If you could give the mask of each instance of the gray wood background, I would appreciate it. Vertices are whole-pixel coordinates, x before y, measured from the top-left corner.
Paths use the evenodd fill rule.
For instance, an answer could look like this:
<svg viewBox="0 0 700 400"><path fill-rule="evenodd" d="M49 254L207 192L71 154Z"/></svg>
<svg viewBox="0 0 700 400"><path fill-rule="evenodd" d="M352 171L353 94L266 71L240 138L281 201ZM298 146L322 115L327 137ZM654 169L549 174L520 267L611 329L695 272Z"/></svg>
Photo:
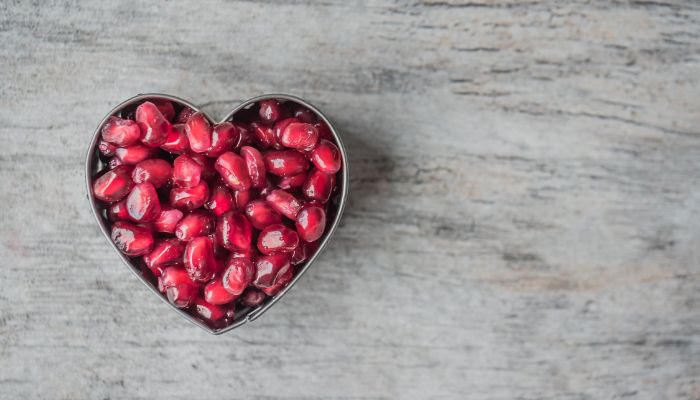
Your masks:
<svg viewBox="0 0 700 400"><path fill-rule="evenodd" d="M0 9L0 399L94 399L700 399L700 3L694 1L380 0L168 2L112 1L5 1ZM181 95L220 116L243 99L263 93L284 92L300 95L324 109L340 128L350 151L352 180L349 205L341 227L330 247L295 289L263 318L244 328L216 338L187 323L148 292L117 259L92 220L84 192L83 161L88 140L101 117L121 100L148 90Z"/></svg>

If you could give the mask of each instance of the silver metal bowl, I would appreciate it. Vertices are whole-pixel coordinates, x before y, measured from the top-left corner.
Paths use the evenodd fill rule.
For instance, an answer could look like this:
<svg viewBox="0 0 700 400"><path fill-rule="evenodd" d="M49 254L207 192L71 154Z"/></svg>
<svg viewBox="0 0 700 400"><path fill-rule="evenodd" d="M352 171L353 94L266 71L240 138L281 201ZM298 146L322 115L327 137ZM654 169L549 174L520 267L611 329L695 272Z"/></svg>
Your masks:
<svg viewBox="0 0 700 400"><path fill-rule="evenodd" d="M164 99L179 105L188 107L205 114L211 122L215 120L190 102L175 96L159 93L148 93L138 95L121 103L113 109L102 119L97 127L88 147L85 166L86 190L91 209L100 229L110 245L121 259L146 287L163 301L173 310L192 323L212 334L218 335L241 326L258 318L284 296L296 283L309 268L327 245L338 226L347 200L349 177L347 153L340 136L331 122L320 110L304 100L297 97L285 94L268 94L249 99L236 107L223 118L220 122L230 121L239 111L250 108L258 101L269 99L276 99L290 101L303 106L316 113L318 117L327 124L341 153L343 165L339 185L339 190L331 201L335 205L329 214L332 220L324 235L317 250L305 263L290 283L276 295L267 299L264 303L253 309L236 310L236 315L232 324L221 328L212 328L203 321L172 305L142 273L140 268L134 265L129 258L119 251L111 239L109 226L103 206L94 196L92 192L93 181L98 172L107 167L99 156L98 144L100 140L102 127L110 116L119 115L124 111L135 108L141 102L151 99Z"/></svg>

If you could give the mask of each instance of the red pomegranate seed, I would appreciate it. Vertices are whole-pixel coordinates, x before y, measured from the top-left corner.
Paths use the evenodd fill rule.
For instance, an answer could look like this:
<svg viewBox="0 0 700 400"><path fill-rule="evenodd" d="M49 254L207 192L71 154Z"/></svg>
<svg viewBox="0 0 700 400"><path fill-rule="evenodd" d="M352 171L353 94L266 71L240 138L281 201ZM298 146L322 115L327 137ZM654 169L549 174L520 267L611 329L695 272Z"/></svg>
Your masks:
<svg viewBox="0 0 700 400"><path fill-rule="evenodd" d="M316 122L316 117L314 113L308 109L300 106L295 109L292 116L302 122L312 124Z"/></svg>
<svg viewBox="0 0 700 400"><path fill-rule="evenodd" d="M189 119L192 115L196 113L196 111L188 107L183 107L183 108L179 113L177 117L175 122L178 124L185 124Z"/></svg>
<svg viewBox="0 0 700 400"><path fill-rule="evenodd" d="M234 208L234 201L230 191L225 186L221 185L216 185L212 190L209 199L205 204L205 208L212 212L217 217Z"/></svg>
<svg viewBox="0 0 700 400"><path fill-rule="evenodd" d="M178 223L184 217L184 213L178 209L165 206L166 207L162 207L161 213L159 215L153 222L155 231L159 232L170 233L174 233Z"/></svg>
<svg viewBox="0 0 700 400"><path fill-rule="evenodd" d="M252 226L257 229L261 230L269 225L282 223L281 215L269 204L265 200L257 199L249 202L245 207L245 213Z"/></svg>
<svg viewBox="0 0 700 400"><path fill-rule="evenodd" d="M318 132L314 126L307 123L295 122L287 125L280 134L279 138L279 142L286 147L293 148L302 151L311 151L316 145L318 141Z"/></svg>
<svg viewBox="0 0 700 400"><path fill-rule="evenodd" d="M279 101L272 99L264 100L259 102L259 115L262 121L268 124L271 124L278 120L281 117L282 113L281 107Z"/></svg>
<svg viewBox="0 0 700 400"><path fill-rule="evenodd" d="M243 146L240 150L240 154L243 158L247 167L247 171L251 181L251 187L256 188L264 188L266 183L266 176L265 163L262 154L255 148L248 146Z"/></svg>
<svg viewBox="0 0 700 400"><path fill-rule="evenodd" d="M159 216L161 211L160 202L155 187L149 182L135 185L126 199L126 206L130 219L137 222L146 222L155 220Z"/></svg>
<svg viewBox="0 0 700 400"><path fill-rule="evenodd" d="M318 170L327 174L334 174L340 170L341 166L341 155L337 146L328 140L322 139L311 153L311 160Z"/></svg>
<svg viewBox="0 0 700 400"><path fill-rule="evenodd" d="M280 177L277 182L277 186L282 189L287 190L293 189L297 188L302 187L306 180L307 176L307 172L302 172L302 173L295 175L284 177Z"/></svg>
<svg viewBox="0 0 700 400"><path fill-rule="evenodd" d="M219 245L229 250L244 250L250 247L252 239L252 230L249 222L244 215L236 211L229 211L218 218L216 226L216 238Z"/></svg>
<svg viewBox="0 0 700 400"><path fill-rule="evenodd" d="M161 276L164 268L168 266L181 264L184 251L184 245L176 239L172 238L160 239L156 240L152 251L143 257L144 262L156 277Z"/></svg>
<svg viewBox="0 0 700 400"><path fill-rule="evenodd" d="M185 130L185 124L174 124L172 128L168 133L166 140L160 147L165 150L171 153L180 154L185 152L189 150L189 142Z"/></svg>
<svg viewBox="0 0 700 400"><path fill-rule="evenodd" d="M173 105L170 101L163 99L154 99L150 101L155 105L161 113L168 121L172 121L175 117L175 110Z"/></svg>
<svg viewBox="0 0 700 400"><path fill-rule="evenodd" d="M212 134L211 146L205 153L206 156L215 158L234 147L240 140L240 134L233 124L226 122L214 126Z"/></svg>
<svg viewBox="0 0 700 400"><path fill-rule="evenodd" d="M321 207L313 205L306 205L301 210L297 216L295 224L298 234L301 238L303 240L307 242L313 242L319 239L323 234L326 223L326 215L324 209Z"/></svg>
<svg viewBox="0 0 700 400"><path fill-rule="evenodd" d="M193 210L202 206L207 200L209 192L207 184L201 181L198 185L191 188L187 188L175 187L170 190L169 201L171 206L187 210Z"/></svg>
<svg viewBox="0 0 700 400"><path fill-rule="evenodd" d="M110 169L114 169L119 166L121 165L125 165L119 158L115 157L114 157L110 159L108 163L108 168Z"/></svg>
<svg viewBox="0 0 700 400"><path fill-rule="evenodd" d="M258 145L263 148L276 147L281 147L277 144L277 140L274 132L274 128L270 126L261 124L262 123L252 122L251 126L255 140Z"/></svg>
<svg viewBox="0 0 700 400"><path fill-rule="evenodd" d="M193 312L198 316L203 319L207 321L215 322L220 320L226 316L226 309L217 305L211 304L200 298L196 298L193 303L192 308Z"/></svg>
<svg viewBox="0 0 700 400"><path fill-rule="evenodd" d="M168 134L171 129L171 125L154 103L147 101L137 107L135 115L135 119L141 131L140 140L146 145L152 147L157 147L163 144L167 139Z"/></svg>
<svg viewBox="0 0 700 400"><path fill-rule="evenodd" d="M185 268L190 277L195 281L204 282L211 280L218 269L217 261L214 254L214 249L211 241L206 236L201 236L193 239L188 242L184 253L184 262Z"/></svg>
<svg viewBox="0 0 700 400"><path fill-rule="evenodd" d="M256 270L252 262L244 258L230 258L227 264L226 269L222 276L223 287L230 293L236 296L240 295L252 282L255 277Z"/></svg>
<svg viewBox="0 0 700 400"><path fill-rule="evenodd" d="M276 122L273 129L275 137L275 142L280 144L275 148L279 149L277 150L282 149L281 143L279 143L282 133L287 126L292 123L299 123L300 121L295 118L286 118Z"/></svg>
<svg viewBox="0 0 700 400"><path fill-rule="evenodd" d="M299 235L293 230L281 224L273 224L264 228L258 237L257 247L260 252L267 255L275 253L285 253L292 252L299 244Z"/></svg>
<svg viewBox="0 0 700 400"><path fill-rule="evenodd" d="M255 278L253 282L254 286L260 289L269 288L275 285L281 277L291 270L289 254L283 253L276 254L260 256L256 261L255 266L256 271Z"/></svg>
<svg viewBox="0 0 700 400"><path fill-rule="evenodd" d="M193 281L185 270L179 267L172 266L164 268L161 275L158 279L158 287L160 291L165 293L169 301L178 308L185 308L191 305L197 296L199 291L199 285Z"/></svg>
<svg viewBox="0 0 700 400"><path fill-rule="evenodd" d="M307 170L309 166L309 164L305 156L300 152L293 150L284 150L282 151L268 151L263 155L267 172L279 176L290 176L299 174Z"/></svg>
<svg viewBox="0 0 700 400"><path fill-rule="evenodd" d="M239 139L238 143L234 147L235 150L243 146L252 144L254 140L254 135L250 126L246 124L241 123L231 122L238 131L239 133Z"/></svg>
<svg viewBox="0 0 700 400"><path fill-rule="evenodd" d="M201 154L192 153L188 155L203 168L202 173L202 178L208 181L215 178L217 175L216 171L214 167L214 160L205 156Z"/></svg>
<svg viewBox="0 0 700 400"><path fill-rule="evenodd" d="M100 153L101 154L106 157L112 157L115 153L116 148L118 147L113 144L102 140L98 143L98 149Z"/></svg>
<svg viewBox="0 0 700 400"><path fill-rule="evenodd" d="M317 130L319 134L319 138L328 140L332 141L333 140L333 136L330 129L327 124L326 124L322 121L320 121L312 125L314 125L314 126Z"/></svg>
<svg viewBox="0 0 700 400"><path fill-rule="evenodd" d="M309 248L309 243L301 242L294 250L291 254L291 258L290 263L294 266L301 264L307 260L311 253L310 246Z"/></svg>
<svg viewBox="0 0 700 400"><path fill-rule="evenodd" d="M137 142L142 134L138 124L134 121L113 116L106 121L101 130L101 136L104 141L111 143L119 147L124 147L129 146Z"/></svg>
<svg viewBox="0 0 700 400"><path fill-rule="evenodd" d="M265 294L269 296L273 296L280 292L281 290L289 284L293 278L294 274L291 268L279 278L275 284L269 287L263 287L259 289L265 293Z"/></svg>
<svg viewBox="0 0 700 400"><path fill-rule="evenodd" d="M121 221L117 221L112 225L111 232L111 238L119 250L126 255L132 257L144 255L150 252L154 244L154 240L151 231L146 228Z"/></svg>
<svg viewBox="0 0 700 400"><path fill-rule="evenodd" d="M120 200L126 196L133 187L133 183L130 174L130 168L126 166L118 166L113 169L107 171L95 180L93 184L93 195L99 200L106 202L115 202Z"/></svg>
<svg viewBox="0 0 700 400"><path fill-rule="evenodd" d="M236 209L240 210L244 210L246 205L249 201L250 200L251 192L249 191L234 191L233 198L234 196L234 202L236 206Z"/></svg>
<svg viewBox="0 0 700 400"><path fill-rule="evenodd" d="M223 154L216 159L215 168L228 186L235 190L246 191L251 187L251 180L247 170L247 165L243 158L236 154L230 151Z"/></svg>
<svg viewBox="0 0 700 400"><path fill-rule="evenodd" d="M217 278L211 281L205 286L204 291L204 300L208 303L216 305L221 305L229 303L236 299L238 296L231 293L225 289L222 280Z"/></svg>
<svg viewBox="0 0 700 400"><path fill-rule="evenodd" d="M204 153L211 147L212 141L212 129L211 125L206 117L203 113L197 112L189 118L185 125L185 129L189 142L191 150L196 153Z"/></svg>
<svg viewBox="0 0 700 400"><path fill-rule="evenodd" d="M176 228L175 235L178 239L185 242L189 241L198 236L206 236L214 231L215 222L212 216L205 212L201 211L194 211L181 219Z"/></svg>
<svg viewBox="0 0 700 400"><path fill-rule="evenodd" d="M242 304L247 307L256 307L260 305L265 300L266 296L264 293L257 289L249 288L240 296Z"/></svg>
<svg viewBox="0 0 700 400"><path fill-rule="evenodd" d="M295 219L302 206L302 202L289 193L281 189L276 189L267 195L266 200L274 209L283 215L293 220Z"/></svg>
<svg viewBox="0 0 700 400"><path fill-rule="evenodd" d="M148 159L136 164L132 172L132 180L136 183L143 183L147 182L152 183L154 187L158 188L166 184L170 179L172 175L172 167L167 161L160 159Z"/></svg>
<svg viewBox="0 0 700 400"><path fill-rule="evenodd" d="M115 150L115 155L123 164L130 165L134 165L144 160L154 157L158 154L158 149L149 147L141 144L135 144L130 146L117 148Z"/></svg>
<svg viewBox="0 0 700 400"><path fill-rule="evenodd" d="M314 169L309 174L306 181L303 186L302 191L303 195L308 199L313 200L317 200L322 203L326 203L329 199L335 186L335 175L326 174L318 170Z"/></svg>
<svg viewBox="0 0 700 400"><path fill-rule="evenodd" d="M173 180L176 186L187 188L199 185L203 171L203 168L200 164L187 154L183 154L174 159L173 165Z"/></svg>
<svg viewBox="0 0 700 400"><path fill-rule="evenodd" d="M126 200L122 200L118 202L111 205L107 211L108 217L110 221L127 220L129 219L129 217L126 206Z"/></svg>

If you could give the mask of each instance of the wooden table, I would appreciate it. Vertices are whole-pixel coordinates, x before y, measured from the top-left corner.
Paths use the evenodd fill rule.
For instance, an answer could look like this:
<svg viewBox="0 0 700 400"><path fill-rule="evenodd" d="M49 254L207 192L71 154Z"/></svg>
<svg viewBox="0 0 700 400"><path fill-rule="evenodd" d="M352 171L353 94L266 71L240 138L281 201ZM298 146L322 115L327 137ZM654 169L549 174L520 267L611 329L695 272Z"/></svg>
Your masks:
<svg viewBox="0 0 700 400"><path fill-rule="evenodd" d="M0 398L7 399L410 399L700 399L700 4L694 1L380 0L285 1L157 2L4 2L0 7L0 183ZM94 224L84 193L83 163L87 143L101 117L121 100L149 90L181 95L219 116L247 97L276 91L297 94L320 106L338 125L349 149L351 165L351 194L344 220L330 247L294 290L264 317L243 329L216 338L187 323L151 295L120 262Z"/></svg>

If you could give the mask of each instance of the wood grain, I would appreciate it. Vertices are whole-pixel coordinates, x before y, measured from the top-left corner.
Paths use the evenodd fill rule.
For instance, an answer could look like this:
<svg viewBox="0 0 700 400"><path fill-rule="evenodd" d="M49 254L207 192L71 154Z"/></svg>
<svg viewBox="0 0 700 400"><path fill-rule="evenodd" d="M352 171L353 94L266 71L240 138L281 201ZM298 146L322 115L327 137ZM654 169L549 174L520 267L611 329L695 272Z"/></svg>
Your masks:
<svg viewBox="0 0 700 400"><path fill-rule="evenodd" d="M700 5L693 1L400 1L286 1L179 2L95 1L4 2L0 4L0 329L0 397L8 399L388 399L700 399ZM301 95L327 112L340 128L351 154L351 191L348 209L333 244L293 291L259 321L219 338L186 323L146 291L117 260L92 220L84 194L82 168L87 142L104 112L131 95L152 90L180 95L221 116L244 98L273 91Z"/></svg>

